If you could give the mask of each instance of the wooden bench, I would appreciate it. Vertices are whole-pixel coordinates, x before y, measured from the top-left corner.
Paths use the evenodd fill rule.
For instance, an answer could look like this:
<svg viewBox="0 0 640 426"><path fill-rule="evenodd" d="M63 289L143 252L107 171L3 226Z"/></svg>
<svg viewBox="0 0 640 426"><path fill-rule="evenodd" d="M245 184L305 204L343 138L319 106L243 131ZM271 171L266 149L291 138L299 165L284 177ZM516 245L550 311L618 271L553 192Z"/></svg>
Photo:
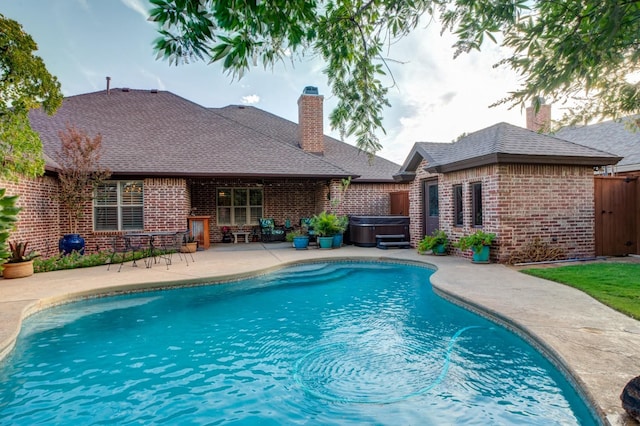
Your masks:
<svg viewBox="0 0 640 426"><path fill-rule="evenodd" d="M406 242L404 234L388 234L386 235L376 235L376 247L380 249L397 248L410 248L410 244L407 240Z"/></svg>

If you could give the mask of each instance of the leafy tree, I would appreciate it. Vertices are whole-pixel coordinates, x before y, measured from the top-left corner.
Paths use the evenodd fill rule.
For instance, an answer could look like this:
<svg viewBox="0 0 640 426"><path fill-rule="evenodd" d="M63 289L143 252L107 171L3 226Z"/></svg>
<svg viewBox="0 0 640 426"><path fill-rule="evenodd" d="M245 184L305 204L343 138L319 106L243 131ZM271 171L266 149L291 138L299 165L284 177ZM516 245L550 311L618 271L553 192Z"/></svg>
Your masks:
<svg viewBox="0 0 640 426"><path fill-rule="evenodd" d="M10 231L14 226L17 221L17 216L21 208L16 207L17 196L11 196L5 195L6 191L4 188L0 188L0 272L2 269L2 264L11 257L11 253L8 249L7 245L10 235Z"/></svg>
<svg viewBox="0 0 640 426"><path fill-rule="evenodd" d="M174 65L194 59L221 61L224 68L234 77L239 78L260 61L267 67L305 55L319 55L328 64L325 71L333 94L338 98L338 104L330 116L331 126L340 130L343 136L355 136L358 147L371 153L378 151L381 146L375 130L382 129L382 110L387 105L387 88L382 80L386 73L385 61L382 55L385 45L407 34L418 25L419 19L433 4L431 0L381 1L338 0L334 1L296 0L277 0L211 1L203 3L198 0L150 0L156 6L150 11L151 19L160 24L160 36L154 44L158 54Z"/></svg>
<svg viewBox="0 0 640 426"><path fill-rule="evenodd" d="M382 147L374 131L382 128L382 110L388 105L387 90L394 82L388 71L383 53L396 41L415 29L422 19L439 18L445 30L451 30L457 37L454 55L481 48L486 38L500 42L513 54L500 64L512 68L523 77L524 86L501 101L519 105L531 102L538 107L541 96L556 101L579 100L579 104L571 113L575 120L635 113L640 109L639 84L628 80L627 75L638 71L640 24L640 2L616 0L416 0L209 0L151 0L154 6L149 15L160 25L160 36L154 44L159 56L176 65L196 59L222 62L223 68L237 79L260 61L265 67L306 55L319 55L326 63L325 71L332 92L340 101L330 116L332 127L339 129L343 135L355 135L358 147L372 154Z"/></svg>
<svg viewBox="0 0 640 426"><path fill-rule="evenodd" d="M58 175L60 183L59 191L56 195L69 214L70 233L77 233L78 223L82 217L87 203L92 200L95 191L110 175L110 171L99 164L102 153L102 137L99 133L92 139L86 132L68 124L65 131L59 131L59 137L61 141L61 148L56 154L56 160L60 167Z"/></svg>
<svg viewBox="0 0 640 426"><path fill-rule="evenodd" d="M455 8L441 9L445 27L454 31L458 38L456 53L480 48L485 36L492 38L498 33L503 33L503 45L514 53L501 63L511 67L523 77L523 87L497 103L523 104L530 102L538 108L542 97L567 105L568 112L562 120L562 124L573 124L598 118L602 119L637 114L640 110L640 2L619 0L561 0L553 1L499 0L456 0Z"/></svg>
<svg viewBox="0 0 640 426"><path fill-rule="evenodd" d="M41 139L31 128L28 117L29 110L40 107L49 114L53 114L63 100L59 82L47 70L41 58L32 54L37 50L37 46L31 36L24 32L20 24L0 14L0 178L9 178L17 175L32 176L42 175L44 168Z"/></svg>

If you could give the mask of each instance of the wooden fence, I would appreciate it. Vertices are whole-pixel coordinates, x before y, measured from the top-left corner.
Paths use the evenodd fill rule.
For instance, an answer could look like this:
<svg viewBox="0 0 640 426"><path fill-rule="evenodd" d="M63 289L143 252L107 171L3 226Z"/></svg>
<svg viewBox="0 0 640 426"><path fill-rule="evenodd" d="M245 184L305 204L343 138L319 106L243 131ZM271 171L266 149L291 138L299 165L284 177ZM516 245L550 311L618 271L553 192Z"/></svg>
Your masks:
<svg viewBox="0 0 640 426"><path fill-rule="evenodd" d="M620 256L640 253L638 233L640 221L640 206L638 202L640 199L638 177L595 177L594 187L595 205L595 243L597 256Z"/></svg>

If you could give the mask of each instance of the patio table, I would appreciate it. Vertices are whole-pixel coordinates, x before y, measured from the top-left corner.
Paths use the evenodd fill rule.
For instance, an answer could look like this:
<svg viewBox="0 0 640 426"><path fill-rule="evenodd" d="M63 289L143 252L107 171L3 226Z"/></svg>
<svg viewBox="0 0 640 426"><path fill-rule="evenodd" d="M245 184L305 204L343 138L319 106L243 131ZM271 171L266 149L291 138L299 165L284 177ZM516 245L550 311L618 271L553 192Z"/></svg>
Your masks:
<svg viewBox="0 0 640 426"><path fill-rule="evenodd" d="M171 263L171 253L161 253L159 246L156 242L156 238L167 237L172 237L171 244L169 248L179 250L179 243L181 243L181 236L185 235L190 231L186 230L179 231L159 231L137 232L126 233L126 237L134 237L147 238L149 246L149 258L144 260L147 268L151 268L153 263L157 263L157 259L160 258L164 259L168 270L168 267ZM163 248L167 248L166 243Z"/></svg>

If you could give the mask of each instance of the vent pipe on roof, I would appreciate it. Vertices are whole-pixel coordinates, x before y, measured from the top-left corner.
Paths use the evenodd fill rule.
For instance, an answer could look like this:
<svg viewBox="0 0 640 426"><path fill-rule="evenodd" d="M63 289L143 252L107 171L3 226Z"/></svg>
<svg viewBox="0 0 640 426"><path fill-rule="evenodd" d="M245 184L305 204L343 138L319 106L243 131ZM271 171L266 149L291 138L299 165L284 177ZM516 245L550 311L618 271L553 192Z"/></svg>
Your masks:
<svg viewBox="0 0 640 426"><path fill-rule="evenodd" d="M111 77L107 76L106 79L106 92L108 96L110 93L110 83Z"/></svg>

